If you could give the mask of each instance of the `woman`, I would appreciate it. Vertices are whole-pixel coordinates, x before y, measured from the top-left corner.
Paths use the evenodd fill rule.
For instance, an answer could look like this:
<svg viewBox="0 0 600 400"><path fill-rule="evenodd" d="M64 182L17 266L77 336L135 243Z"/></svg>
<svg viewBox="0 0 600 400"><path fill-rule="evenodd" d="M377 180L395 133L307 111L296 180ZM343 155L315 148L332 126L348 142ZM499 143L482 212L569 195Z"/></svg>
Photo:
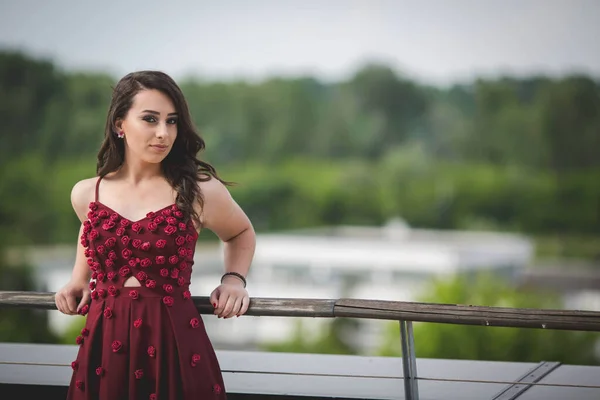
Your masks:
<svg viewBox="0 0 600 400"><path fill-rule="evenodd" d="M255 234L249 219L232 198L213 167L195 157L206 145L194 130L185 99L179 87L170 77L161 72L144 71L128 74L115 87L106 123L105 138L98 155L97 177L80 181L72 188L71 201L75 212L82 222L71 280L55 296L56 306L61 313L87 315L85 327L75 341L80 346L74 368L67 399L226 399L226 394L219 365L200 316L191 299L189 289L196 240L202 227L212 230L225 244L225 271L220 284L210 296L216 316L226 318L242 315L248 310L249 301L245 279L254 254Z"/></svg>

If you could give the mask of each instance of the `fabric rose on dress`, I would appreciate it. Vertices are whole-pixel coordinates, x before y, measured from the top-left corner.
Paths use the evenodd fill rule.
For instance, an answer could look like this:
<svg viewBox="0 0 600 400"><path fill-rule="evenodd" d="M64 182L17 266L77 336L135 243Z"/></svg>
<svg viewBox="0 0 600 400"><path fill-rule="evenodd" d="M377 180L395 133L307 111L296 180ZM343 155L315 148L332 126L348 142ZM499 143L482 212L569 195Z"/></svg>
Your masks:
<svg viewBox="0 0 600 400"><path fill-rule="evenodd" d="M137 233L140 233L142 229L142 228L141 224L140 224L136 222L132 226L132 230Z"/></svg>
<svg viewBox="0 0 600 400"><path fill-rule="evenodd" d="M221 393L221 386L219 384L215 384L213 387L213 392L218 395Z"/></svg>
<svg viewBox="0 0 600 400"><path fill-rule="evenodd" d="M102 376L104 375L104 371L105 371L103 367L97 367L95 371L97 376Z"/></svg>
<svg viewBox="0 0 600 400"><path fill-rule="evenodd" d="M163 290L168 293L172 293L173 291L173 286L169 284L164 284L163 286Z"/></svg>
<svg viewBox="0 0 600 400"><path fill-rule="evenodd" d="M116 353L120 351L121 350L123 346L121 341L116 340L114 341L113 341L111 345L112 351Z"/></svg>
<svg viewBox="0 0 600 400"><path fill-rule="evenodd" d="M103 313L105 318L110 319L114 316L113 315L112 311L110 307L106 307Z"/></svg>
<svg viewBox="0 0 600 400"><path fill-rule="evenodd" d="M141 282L144 282L148 277L146 273L144 271L140 271L136 274L136 278Z"/></svg>
<svg viewBox="0 0 600 400"><path fill-rule="evenodd" d="M147 288L154 289L156 286L156 281L151 279L148 279L145 284Z"/></svg>
<svg viewBox="0 0 600 400"><path fill-rule="evenodd" d="M83 306L82 307L79 312L80 315L86 315L89 311L89 306L90 305L86 304Z"/></svg>
<svg viewBox="0 0 600 400"><path fill-rule="evenodd" d="M185 242L186 241L185 237L181 236L177 236L175 242L177 245L178 246L182 246Z"/></svg>
<svg viewBox="0 0 600 400"><path fill-rule="evenodd" d="M168 306L170 307L174 304L174 300L173 297L169 296L164 296L163 299L163 303Z"/></svg>
<svg viewBox="0 0 600 400"><path fill-rule="evenodd" d="M157 230L158 226L155 222L151 221L153 222L149 222L147 227L150 232L153 232Z"/></svg>
<svg viewBox="0 0 600 400"><path fill-rule="evenodd" d="M84 343L84 339L83 336L80 335L76 337L76 344L81 345Z"/></svg>
<svg viewBox="0 0 600 400"><path fill-rule="evenodd" d="M190 321L190 326L193 328L198 328L200 324L200 322L198 318L192 318Z"/></svg>
<svg viewBox="0 0 600 400"><path fill-rule="evenodd" d="M156 348L153 346L149 346L147 350L148 356L154 358L156 354Z"/></svg>
<svg viewBox="0 0 600 400"><path fill-rule="evenodd" d="M186 300L191 298L191 292L188 290L187 290L183 292L183 298L186 299Z"/></svg>
<svg viewBox="0 0 600 400"><path fill-rule="evenodd" d="M143 268L147 268L151 266L152 264L151 260L149 258L145 258L140 261L140 266Z"/></svg>
<svg viewBox="0 0 600 400"><path fill-rule="evenodd" d="M126 235L121 237L121 243L125 246L127 246L129 244L130 240L131 240L129 236Z"/></svg>
<svg viewBox="0 0 600 400"><path fill-rule="evenodd" d="M129 297L133 299L134 299L134 300L139 298L139 292L136 290L131 290L129 293Z"/></svg>
<svg viewBox="0 0 600 400"><path fill-rule="evenodd" d="M75 383L75 386L79 389L83 391L85 386L83 381L79 380L78 379Z"/></svg>
<svg viewBox="0 0 600 400"><path fill-rule="evenodd" d="M79 366L79 365L78 361L73 361L71 364L72 369L75 371L77 371L77 370Z"/></svg>
<svg viewBox="0 0 600 400"><path fill-rule="evenodd" d="M168 235L171 235L177 231L177 230L178 229L171 225L167 225L164 229L164 233Z"/></svg>
<svg viewBox="0 0 600 400"><path fill-rule="evenodd" d="M131 272L130 268L128 266L124 266L120 268L119 273L122 277L128 276Z"/></svg>
<svg viewBox="0 0 600 400"><path fill-rule="evenodd" d="M199 361L200 361L201 357L199 354L193 354L191 358L191 366L194 367L196 366Z"/></svg>
<svg viewBox="0 0 600 400"><path fill-rule="evenodd" d="M119 294L119 290L114 286L112 285L108 287L108 294L113 297L115 297ZM100 290L102 290L101 288Z"/></svg>
<svg viewBox="0 0 600 400"><path fill-rule="evenodd" d="M151 247L151 246L150 242L143 242L141 246L140 245L141 250L145 251L149 251Z"/></svg>
<svg viewBox="0 0 600 400"><path fill-rule="evenodd" d="M187 256L187 249L183 247L179 247L181 248L178 248L178 253L179 257L184 258Z"/></svg>
<svg viewBox="0 0 600 400"><path fill-rule="evenodd" d="M142 324L142 322L143 322L141 318L139 318L135 320L133 324L135 328L140 328Z"/></svg>
<svg viewBox="0 0 600 400"><path fill-rule="evenodd" d="M134 373L136 379L142 379L142 378L144 374L143 370L141 369L137 369Z"/></svg>

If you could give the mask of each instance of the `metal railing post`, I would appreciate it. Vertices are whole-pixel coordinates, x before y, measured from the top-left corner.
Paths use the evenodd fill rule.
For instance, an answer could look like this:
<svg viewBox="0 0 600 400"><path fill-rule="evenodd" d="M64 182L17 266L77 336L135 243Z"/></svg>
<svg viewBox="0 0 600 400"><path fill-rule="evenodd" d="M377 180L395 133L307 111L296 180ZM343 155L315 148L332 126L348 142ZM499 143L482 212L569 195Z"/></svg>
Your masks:
<svg viewBox="0 0 600 400"><path fill-rule="evenodd" d="M405 400L419 400L417 377L416 358L414 344L414 338L412 321L408 321L400 320L401 345L404 383Z"/></svg>

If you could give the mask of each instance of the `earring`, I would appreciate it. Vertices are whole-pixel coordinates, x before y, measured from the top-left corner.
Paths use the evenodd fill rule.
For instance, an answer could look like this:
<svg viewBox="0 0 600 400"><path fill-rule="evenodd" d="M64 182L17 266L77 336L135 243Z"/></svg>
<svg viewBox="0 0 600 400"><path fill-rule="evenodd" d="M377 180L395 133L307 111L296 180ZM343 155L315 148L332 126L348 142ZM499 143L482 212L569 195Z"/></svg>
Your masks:
<svg viewBox="0 0 600 400"><path fill-rule="evenodd" d="M124 137L124 133L122 130L116 133L116 134L118 138L123 139Z"/></svg>

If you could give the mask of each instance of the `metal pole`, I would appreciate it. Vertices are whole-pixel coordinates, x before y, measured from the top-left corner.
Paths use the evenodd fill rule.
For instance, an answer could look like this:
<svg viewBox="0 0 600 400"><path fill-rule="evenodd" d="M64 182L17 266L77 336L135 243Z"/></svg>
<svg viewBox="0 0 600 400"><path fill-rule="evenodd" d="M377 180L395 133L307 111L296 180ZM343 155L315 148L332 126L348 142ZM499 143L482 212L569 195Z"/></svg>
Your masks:
<svg viewBox="0 0 600 400"><path fill-rule="evenodd" d="M404 321L399 321L400 325L402 357L404 384L405 398L407 400L419 400L417 379L416 358L414 346L414 338L412 321Z"/></svg>

